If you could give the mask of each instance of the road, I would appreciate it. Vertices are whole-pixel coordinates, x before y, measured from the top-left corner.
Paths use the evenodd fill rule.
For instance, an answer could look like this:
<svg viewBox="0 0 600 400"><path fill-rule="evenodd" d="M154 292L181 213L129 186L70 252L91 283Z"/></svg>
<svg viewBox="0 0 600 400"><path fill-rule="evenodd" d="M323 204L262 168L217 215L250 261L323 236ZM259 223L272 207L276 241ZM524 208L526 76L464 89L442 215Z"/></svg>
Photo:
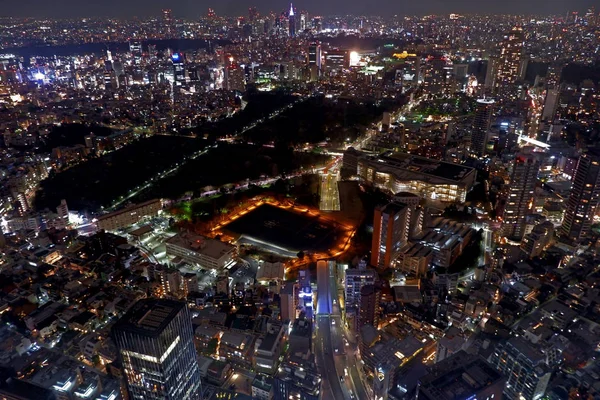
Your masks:
<svg viewBox="0 0 600 400"><path fill-rule="evenodd" d="M315 350L324 385L323 389L324 398L343 399L354 398L364 400L370 399L361 380L356 358L356 348L345 344L349 342L344 337L344 332L339 305L336 299L338 294L334 262L328 263L320 260L317 264L317 305Z"/></svg>
<svg viewBox="0 0 600 400"><path fill-rule="evenodd" d="M338 185L338 173L329 173L321 175L320 206L320 211L340 211L340 205Z"/></svg>

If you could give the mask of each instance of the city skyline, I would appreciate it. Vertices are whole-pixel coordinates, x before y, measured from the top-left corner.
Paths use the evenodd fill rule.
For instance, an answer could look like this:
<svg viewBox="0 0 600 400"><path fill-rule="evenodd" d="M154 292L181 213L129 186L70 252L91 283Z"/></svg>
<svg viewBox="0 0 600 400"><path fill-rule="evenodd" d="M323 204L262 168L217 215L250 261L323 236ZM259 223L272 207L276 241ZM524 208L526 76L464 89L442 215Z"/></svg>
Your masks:
<svg viewBox="0 0 600 400"><path fill-rule="evenodd" d="M159 0L144 1L140 0L130 0L125 3L115 0L109 0L99 3L70 0L62 0L60 8L54 3L37 0L28 0L25 7L20 2L10 2L4 5L2 16L42 18L114 17L118 18L147 17L159 15L162 9L170 8L176 18L197 18L206 15L209 8L213 9L217 15L234 16L247 15L249 7L256 6L261 13L286 11L290 4L279 0L267 0L255 5L249 3L234 1L221 3L210 0L203 0L193 3L187 0L177 0L173 1ZM539 15L565 15L569 12L574 11L581 13L597 4L592 0L576 0L572 1L554 0L549 1L535 0L525 2L512 0L502 2L469 0L459 0L451 2L445 2L438 0L427 0L419 2L404 1L391 3L383 0L366 2L335 0L323 3L313 0L306 0L293 5L298 10L305 10L313 14L330 15L348 15L383 16L396 15L400 16L411 15L433 15L454 13L467 14L516 14Z"/></svg>

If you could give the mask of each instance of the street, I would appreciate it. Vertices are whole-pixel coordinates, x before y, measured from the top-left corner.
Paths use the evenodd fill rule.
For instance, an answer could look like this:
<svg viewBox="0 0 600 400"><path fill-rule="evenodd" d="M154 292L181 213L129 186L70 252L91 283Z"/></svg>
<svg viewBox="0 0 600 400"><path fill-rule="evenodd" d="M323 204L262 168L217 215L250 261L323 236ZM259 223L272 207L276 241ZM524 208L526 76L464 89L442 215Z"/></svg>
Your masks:
<svg viewBox="0 0 600 400"><path fill-rule="evenodd" d="M340 205L338 185L338 180L339 178L337 173L329 173L321 175L320 202L320 210L325 211L340 211Z"/></svg>
<svg viewBox="0 0 600 400"><path fill-rule="evenodd" d="M344 329L342 323L339 305L337 299L337 282L334 271L336 263L323 261L318 261L317 266L317 287L318 291L317 306L315 351L317 355L317 360L323 379L324 384L323 391L332 397L323 398L342 399L356 398L361 400L370 398L361 379L357 364L355 346L344 345L350 341L344 339Z"/></svg>

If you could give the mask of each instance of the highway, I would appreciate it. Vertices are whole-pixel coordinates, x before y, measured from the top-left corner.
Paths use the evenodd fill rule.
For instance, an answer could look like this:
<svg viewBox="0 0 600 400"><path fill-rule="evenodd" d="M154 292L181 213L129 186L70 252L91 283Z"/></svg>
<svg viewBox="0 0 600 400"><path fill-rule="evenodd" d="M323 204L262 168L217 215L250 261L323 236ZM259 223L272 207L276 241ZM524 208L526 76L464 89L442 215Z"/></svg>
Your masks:
<svg viewBox="0 0 600 400"><path fill-rule="evenodd" d="M317 356L317 362L323 378L323 388L324 398L341 399L370 399L360 377L355 354L356 348L344 344L349 342L344 339L344 329L342 323L339 305L337 299L337 284L335 274L335 262L318 261L317 266L317 303L315 352Z"/></svg>

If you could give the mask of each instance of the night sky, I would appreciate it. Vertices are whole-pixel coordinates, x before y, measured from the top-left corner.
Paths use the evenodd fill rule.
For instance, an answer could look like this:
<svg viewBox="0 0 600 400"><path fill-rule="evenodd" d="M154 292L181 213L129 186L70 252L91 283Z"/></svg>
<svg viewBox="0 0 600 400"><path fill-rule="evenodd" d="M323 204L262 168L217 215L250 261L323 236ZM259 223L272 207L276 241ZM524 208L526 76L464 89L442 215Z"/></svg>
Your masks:
<svg viewBox="0 0 600 400"><path fill-rule="evenodd" d="M194 18L205 14L208 7L212 7L218 14L235 15L246 15L249 6L257 6L260 11L282 10L289 8L288 2L280 0L254 0L248 1L232 0L55 0L1 0L0 15L7 16L54 17L102 16L123 17L157 15L162 8L171 8L176 17ZM583 11L593 5L600 9L598 0L386 0L301 0L294 4L297 9L305 10L314 15L348 14L385 15L437 14L454 12L461 13L495 13L514 14L518 13L537 14L563 14L570 10Z"/></svg>

